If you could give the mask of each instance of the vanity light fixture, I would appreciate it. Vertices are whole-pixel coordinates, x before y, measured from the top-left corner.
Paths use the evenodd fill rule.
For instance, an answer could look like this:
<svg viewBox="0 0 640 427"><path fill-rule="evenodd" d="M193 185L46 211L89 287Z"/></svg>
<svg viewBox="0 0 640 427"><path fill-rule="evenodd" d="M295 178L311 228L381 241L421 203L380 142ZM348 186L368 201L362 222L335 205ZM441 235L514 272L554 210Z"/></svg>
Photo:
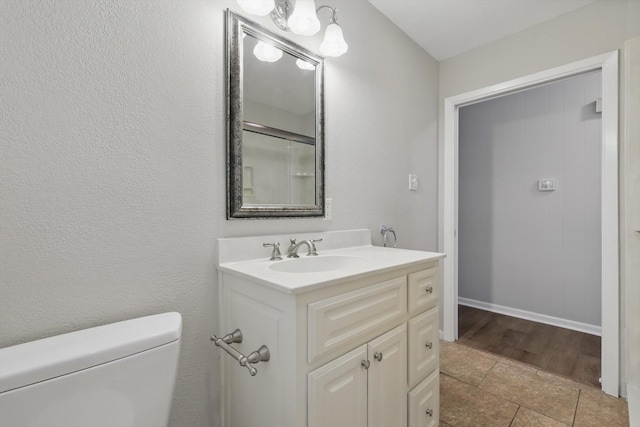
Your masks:
<svg viewBox="0 0 640 427"><path fill-rule="evenodd" d="M262 41L258 41L253 51L254 55L261 61L268 62L275 62L279 60L283 55L283 51L269 44Z"/></svg>
<svg viewBox="0 0 640 427"><path fill-rule="evenodd" d="M272 19L279 28L285 31L291 31L297 34L311 36L317 33L321 27L317 14L321 9L326 8L330 9L332 14L330 22L326 29L324 39L320 46L320 52L325 56L337 57L347 52L348 46L344 39L342 29L337 23L337 9L326 5L315 8L315 0L296 0L291 14L292 5L289 0L237 0L239 4L246 13L263 16L269 13L267 9L271 12Z"/></svg>
<svg viewBox="0 0 640 427"><path fill-rule="evenodd" d="M293 32L300 35L311 36L317 33L321 29L321 24L317 17L317 12L315 6L314 0L297 0L292 14L288 17L287 22L288 28ZM286 11L289 8L285 8Z"/></svg>
<svg viewBox="0 0 640 427"><path fill-rule="evenodd" d="M342 29L336 22L337 18L336 14L337 10L329 7L330 6L320 6L323 7L328 7L332 10L332 16L329 24L326 29L324 39L319 48L321 53L325 56L337 57L347 52L348 46L344 39Z"/></svg>

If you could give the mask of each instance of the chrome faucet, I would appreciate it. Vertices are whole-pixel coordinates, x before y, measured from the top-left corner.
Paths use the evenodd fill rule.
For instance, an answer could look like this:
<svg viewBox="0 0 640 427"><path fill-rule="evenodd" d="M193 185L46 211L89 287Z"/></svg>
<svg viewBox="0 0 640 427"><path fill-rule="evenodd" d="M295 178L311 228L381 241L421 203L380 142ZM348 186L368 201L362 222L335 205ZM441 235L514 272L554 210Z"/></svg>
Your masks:
<svg viewBox="0 0 640 427"><path fill-rule="evenodd" d="M297 243L295 238L290 238L290 244L287 250L287 258L298 258L299 256L297 252L300 246L304 244L307 245L308 251L307 256L318 256L315 244L316 242L320 242L324 239L318 239L304 240Z"/></svg>

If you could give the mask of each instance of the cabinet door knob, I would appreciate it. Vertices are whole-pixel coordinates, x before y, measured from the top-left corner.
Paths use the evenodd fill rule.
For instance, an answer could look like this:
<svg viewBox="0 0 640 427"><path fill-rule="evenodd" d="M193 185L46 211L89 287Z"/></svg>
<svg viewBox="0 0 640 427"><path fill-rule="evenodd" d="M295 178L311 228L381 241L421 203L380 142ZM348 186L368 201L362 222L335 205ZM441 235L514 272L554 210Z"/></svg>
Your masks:
<svg viewBox="0 0 640 427"><path fill-rule="evenodd" d="M433 415L433 411L432 409L428 409L427 408L426 413L429 417L432 417Z"/></svg>
<svg viewBox="0 0 640 427"><path fill-rule="evenodd" d="M427 286L426 288L426 292L428 293L432 293L433 291L433 287L431 286Z"/></svg>
<svg viewBox="0 0 640 427"><path fill-rule="evenodd" d="M433 343L431 342L427 342L425 345L427 348L432 349L433 345Z"/></svg>
<svg viewBox="0 0 640 427"><path fill-rule="evenodd" d="M362 360L361 362L361 366L365 367L364 368L364 369L368 369L370 366L370 361L368 360Z"/></svg>
<svg viewBox="0 0 640 427"><path fill-rule="evenodd" d="M374 354L374 358L378 361L382 361L383 357L383 354L379 352L377 352Z"/></svg>

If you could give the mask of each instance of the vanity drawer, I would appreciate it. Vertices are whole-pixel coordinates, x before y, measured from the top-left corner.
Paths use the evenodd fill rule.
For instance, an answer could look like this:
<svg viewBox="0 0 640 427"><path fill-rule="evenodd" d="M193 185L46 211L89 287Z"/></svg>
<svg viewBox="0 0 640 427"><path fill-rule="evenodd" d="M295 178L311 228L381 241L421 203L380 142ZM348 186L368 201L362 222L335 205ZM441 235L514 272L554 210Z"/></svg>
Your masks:
<svg viewBox="0 0 640 427"><path fill-rule="evenodd" d="M408 427L437 427L439 424L439 372L436 370L428 377L412 390L408 393L409 419Z"/></svg>
<svg viewBox="0 0 640 427"><path fill-rule="evenodd" d="M308 304L308 362L311 363L321 356L339 349L348 350L366 342L398 324L406 314L406 300L407 296L406 275L397 278L323 300Z"/></svg>
<svg viewBox="0 0 640 427"><path fill-rule="evenodd" d="M439 362L439 332L438 325L439 319L438 308L434 308L409 320L408 335L409 333L409 347L408 351L409 357L408 366L409 386L412 387L434 370L437 370Z"/></svg>
<svg viewBox="0 0 640 427"><path fill-rule="evenodd" d="M439 292L438 267L436 263L432 267L408 275L408 307L410 315L418 314L438 304Z"/></svg>

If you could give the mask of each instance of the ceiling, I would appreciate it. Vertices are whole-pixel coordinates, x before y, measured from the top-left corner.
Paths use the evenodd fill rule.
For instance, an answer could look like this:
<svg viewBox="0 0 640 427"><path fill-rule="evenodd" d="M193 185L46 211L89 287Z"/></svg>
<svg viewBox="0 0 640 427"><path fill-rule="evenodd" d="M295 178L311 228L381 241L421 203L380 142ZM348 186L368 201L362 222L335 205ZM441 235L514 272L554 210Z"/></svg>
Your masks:
<svg viewBox="0 0 640 427"><path fill-rule="evenodd" d="M386 16L431 55L438 60L444 60L535 25L589 4L597 0L369 0L370 3Z"/></svg>

